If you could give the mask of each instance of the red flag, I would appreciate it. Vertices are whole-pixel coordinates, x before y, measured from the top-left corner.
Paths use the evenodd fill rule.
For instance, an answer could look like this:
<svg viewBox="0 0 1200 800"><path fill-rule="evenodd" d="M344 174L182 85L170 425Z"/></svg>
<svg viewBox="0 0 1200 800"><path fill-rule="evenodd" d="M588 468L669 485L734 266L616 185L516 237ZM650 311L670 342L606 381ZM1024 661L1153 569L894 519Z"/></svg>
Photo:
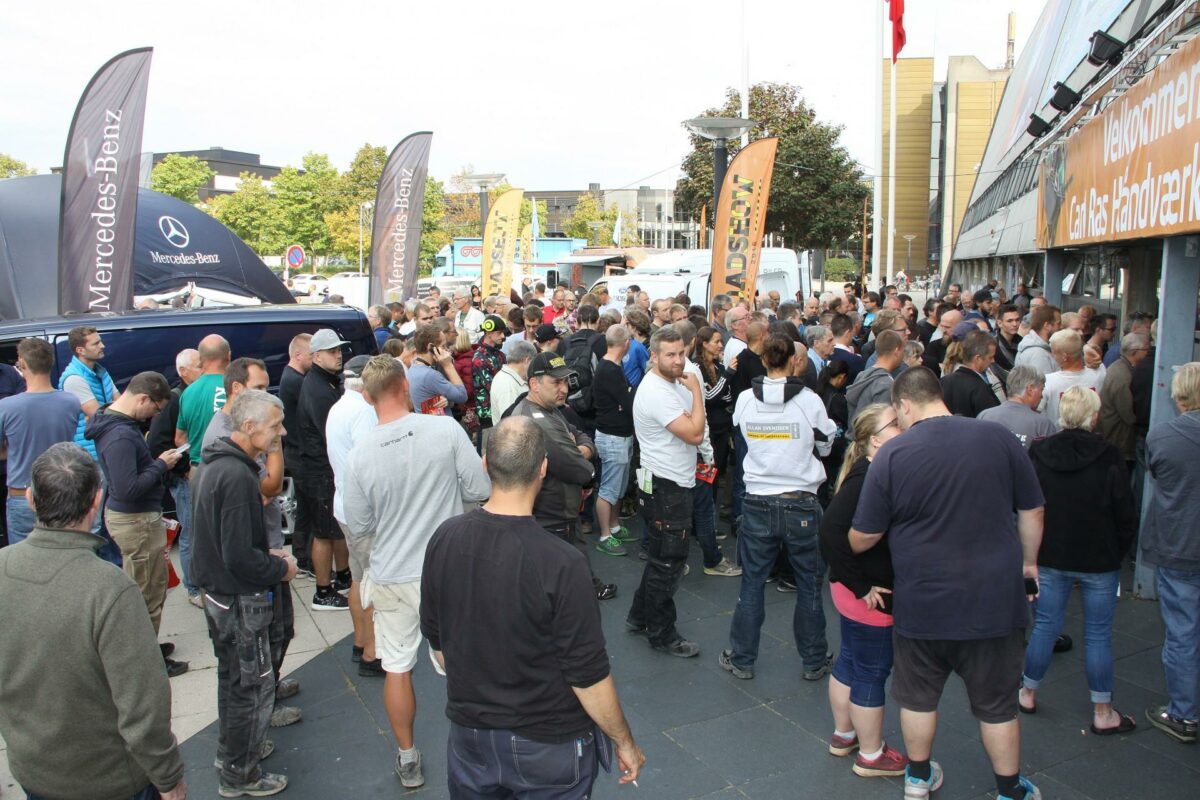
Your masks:
<svg viewBox="0 0 1200 800"><path fill-rule="evenodd" d="M903 26L904 0L889 0L889 18L892 24L892 60L895 64L900 52L906 43L906 34Z"/></svg>

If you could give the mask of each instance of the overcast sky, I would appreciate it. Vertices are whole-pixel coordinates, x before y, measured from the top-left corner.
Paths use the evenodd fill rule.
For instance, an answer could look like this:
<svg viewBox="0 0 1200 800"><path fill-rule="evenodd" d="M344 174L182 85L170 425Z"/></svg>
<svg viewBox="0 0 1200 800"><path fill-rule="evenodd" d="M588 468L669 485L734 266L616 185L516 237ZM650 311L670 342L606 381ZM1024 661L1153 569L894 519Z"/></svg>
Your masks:
<svg viewBox="0 0 1200 800"><path fill-rule="evenodd" d="M672 187L688 141L679 122L721 102L725 88L742 83L740 0L609 0L605 2L460 0L456 2L264 0L73 2L38 0L6 15L0 30L0 150L45 171L60 164L71 115L87 81L107 59L126 48L154 46L143 151L193 150L216 146L259 153L267 165L297 164L306 151L326 152L343 170L362 142L390 147L413 130L434 130L430 174L443 180L469 163L482 172L505 172L512 184L530 189L637 186ZM843 142L869 172L874 169L872 87L875 54L873 0L746 0L750 81L795 82L823 121L844 126ZM1017 56L1046 0L908 0L906 56L935 56L940 79L949 55L974 55L991 68L1004 65L1007 11L1017 12Z"/></svg>

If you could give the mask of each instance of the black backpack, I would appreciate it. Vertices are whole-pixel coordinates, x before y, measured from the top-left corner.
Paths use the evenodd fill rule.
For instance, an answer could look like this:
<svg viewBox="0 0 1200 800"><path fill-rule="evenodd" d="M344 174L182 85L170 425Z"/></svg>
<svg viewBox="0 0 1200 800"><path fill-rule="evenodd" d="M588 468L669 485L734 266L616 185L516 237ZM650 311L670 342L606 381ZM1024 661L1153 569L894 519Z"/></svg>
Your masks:
<svg viewBox="0 0 1200 800"><path fill-rule="evenodd" d="M564 357L567 366L574 371L575 375L571 380L567 404L580 416L589 418L594 416L594 406L592 394L592 384L598 359L593 349L596 341L604 336L598 331L585 329L576 332L566 339Z"/></svg>

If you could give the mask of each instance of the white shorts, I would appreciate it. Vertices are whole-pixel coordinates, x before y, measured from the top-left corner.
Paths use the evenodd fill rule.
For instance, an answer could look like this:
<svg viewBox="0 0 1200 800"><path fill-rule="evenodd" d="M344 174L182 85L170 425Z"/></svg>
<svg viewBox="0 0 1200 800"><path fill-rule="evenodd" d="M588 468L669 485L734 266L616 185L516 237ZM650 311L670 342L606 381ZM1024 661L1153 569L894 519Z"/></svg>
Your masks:
<svg viewBox="0 0 1200 800"><path fill-rule="evenodd" d="M420 603L421 585L420 580L397 584L375 584L368 572L362 580L361 597L364 608L373 606L374 614L376 657L381 659L383 668L388 673L410 673L417 662L422 638L420 630Z"/></svg>
<svg viewBox="0 0 1200 800"><path fill-rule="evenodd" d="M370 565L370 558L375 540L374 536L364 537L357 537L351 534L347 526L339 521L338 525L342 532L347 545L349 566L353 581L361 583Z"/></svg>

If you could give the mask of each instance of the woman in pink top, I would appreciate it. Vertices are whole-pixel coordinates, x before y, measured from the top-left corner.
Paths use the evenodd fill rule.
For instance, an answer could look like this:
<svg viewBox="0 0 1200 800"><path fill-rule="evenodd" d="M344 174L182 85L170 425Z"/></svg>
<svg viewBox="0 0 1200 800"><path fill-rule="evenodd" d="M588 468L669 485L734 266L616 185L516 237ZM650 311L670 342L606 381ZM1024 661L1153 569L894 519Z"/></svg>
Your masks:
<svg viewBox="0 0 1200 800"><path fill-rule="evenodd" d="M892 668L892 634L891 593L893 573L886 535L876 548L860 554L853 554L848 541L848 534L871 459L884 443L900 433L895 411L890 405L874 404L861 410L853 423L853 442L847 451L835 488L836 493L820 522L820 548L829 568L833 603L841 615L841 647L829 681L829 695L835 726L829 749L834 756L845 757L858 750L852 771L865 777L904 775L907 759L882 740L886 681Z"/></svg>

